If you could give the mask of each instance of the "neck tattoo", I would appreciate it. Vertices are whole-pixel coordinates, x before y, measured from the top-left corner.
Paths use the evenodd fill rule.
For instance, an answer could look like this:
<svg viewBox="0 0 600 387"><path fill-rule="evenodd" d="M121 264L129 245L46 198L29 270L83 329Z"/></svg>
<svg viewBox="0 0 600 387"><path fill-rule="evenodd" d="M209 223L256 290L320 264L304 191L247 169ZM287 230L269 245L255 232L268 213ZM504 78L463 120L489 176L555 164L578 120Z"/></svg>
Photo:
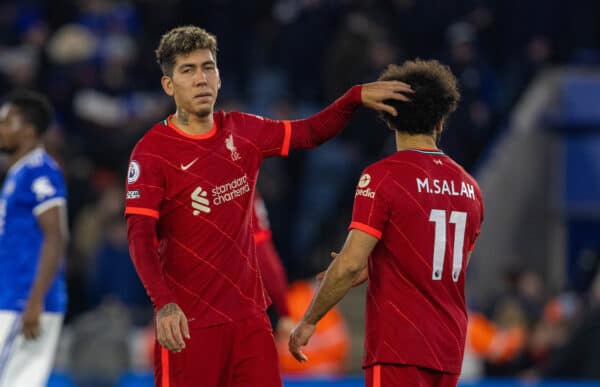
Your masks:
<svg viewBox="0 0 600 387"><path fill-rule="evenodd" d="M189 123L189 113L186 112L182 110L181 110L177 112L177 117L180 124L184 125L188 125Z"/></svg>

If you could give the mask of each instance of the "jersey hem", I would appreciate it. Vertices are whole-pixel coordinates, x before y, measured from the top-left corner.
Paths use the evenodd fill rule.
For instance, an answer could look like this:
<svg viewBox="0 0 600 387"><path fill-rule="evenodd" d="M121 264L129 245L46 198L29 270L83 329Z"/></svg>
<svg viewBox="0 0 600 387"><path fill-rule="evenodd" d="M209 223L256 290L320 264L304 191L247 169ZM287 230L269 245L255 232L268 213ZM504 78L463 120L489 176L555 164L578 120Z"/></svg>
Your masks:
<svg viewBox="0 0 600 387"><path fill-rule="evenodd" d="M361 366L362 369L366 369L375 366L401 366L416 367L440 373L456 375L460 374L460 370L458 371L453 371L448 369L444 369L434 368L433 367L415 363L408 362L392 361L381 361L376 360L368 362L363 362Z"/></svg>

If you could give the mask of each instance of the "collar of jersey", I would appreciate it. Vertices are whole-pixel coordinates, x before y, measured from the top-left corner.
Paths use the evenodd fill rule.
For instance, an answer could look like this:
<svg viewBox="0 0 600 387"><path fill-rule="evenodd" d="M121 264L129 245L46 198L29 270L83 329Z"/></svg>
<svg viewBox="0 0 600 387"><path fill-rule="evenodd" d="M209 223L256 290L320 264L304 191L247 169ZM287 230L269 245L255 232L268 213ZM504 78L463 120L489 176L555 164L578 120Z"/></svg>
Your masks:
<svg viewBox="0 0 600 387"><path fill-rule="evenodd" d="M406 149L406 151L412 151L421 153L425 154L436 155L445 155L443 151L439 149L435 148L408 148L410 149Z"/></svg>
<svg viewBox="0 0 600 387"><path fill-rule="evenodd" d="M10 173L18 169L27 162L30 158L31 157L38 153L43 151L43 149L40 145L24 155L20 158L11 166L7 172L8 173Z"/></svg>
<svg viewBox="0 0 600 387"><path fill-rule="evenodd" d="M172 121L173 114L166 119L166 125L182 136L192 139L196 140L207 139L213 137L217 131L217 127L216 120L213 119L213 126L209 132L203 134L195 135L189 134L183 131L176 126Z"/></svg>

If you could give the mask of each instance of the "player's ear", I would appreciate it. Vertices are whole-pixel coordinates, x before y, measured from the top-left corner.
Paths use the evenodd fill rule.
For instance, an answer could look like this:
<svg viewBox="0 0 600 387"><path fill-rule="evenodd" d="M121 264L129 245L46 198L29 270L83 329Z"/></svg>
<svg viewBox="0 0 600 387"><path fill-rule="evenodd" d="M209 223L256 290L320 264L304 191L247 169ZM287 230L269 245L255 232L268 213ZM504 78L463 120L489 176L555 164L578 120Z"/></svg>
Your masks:
<svg viewBox="0 0 600 387"><path fill-rule="evenodd" d="M217 69L217 74L218 82L217 89L220 90L221 86L221 81L220 74L218 68Z"/></svg>
<svg viewBox="0 0 600 387"><path fill-rule="evenodd" d="M171 77L167 76L168 75L163 75L161 79L161 84L166 94L172 97L174 95L174 91L173 84Z"/></svg>

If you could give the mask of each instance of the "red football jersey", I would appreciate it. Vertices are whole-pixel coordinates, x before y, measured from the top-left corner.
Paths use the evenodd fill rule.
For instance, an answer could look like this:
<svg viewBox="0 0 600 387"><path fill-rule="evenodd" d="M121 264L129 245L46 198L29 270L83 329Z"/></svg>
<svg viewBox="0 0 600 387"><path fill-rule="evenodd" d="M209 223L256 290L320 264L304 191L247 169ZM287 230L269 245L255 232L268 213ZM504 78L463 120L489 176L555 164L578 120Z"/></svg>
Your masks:
<svg viewBox="0 0 600 387"><path fill-rule="evenodd" d="M144 257L143 249L132 257L148 293L158 307L174 301L182 308L190 322L191 328L208 326L240 320L255 313L263 313L268 303L256 260L251 209L256 178L263 158L277 155L286 156L290 149L314 147L339 133L361 103L361 86L355 86L322 111L306 119L291 121L277 121L239 112L217 112L213 114L214 126L208 133L201 135L189 135L175 127L170 118L152 127L136 145L132 153L127 180L126 215L134 214L154 217L157 221L158 251L159 262L154 261L155 257ZM131 246L136 246L136 241L129 240Z"/></svg>
<svg viewBox="0 0 600 387"><path fill-rule="evenodd" d="M155 125L138 143L132 153L128 175L126 213L152 216L158 219L157 227L159 250L164 276L179 305L193 325L200 327L235 321L256 313L263 312L268 304L255 256L254 241L251 225L253 191L261 161L266 156L287 154L291 136L289 122L274 121L247 114L218 112L214 114L214 127L208 134L195 136L189 135L174 126L169 119Z"/></svg>
<svg viewBox="0 0 600 387"><path fill-rule="evenodd" d="M268 217L268 213L264 201L260 195L258 191L255 191L255 195L252 214L253 216L253 220L252 222L254 230L255 240L257 244L267 239L271 239L272 233L270 227L270 223Z"/></svg>
<svg viewBox="0 0 600 387"><path fill-rule="evenodd" d="M438 150L413 149L401 151L366 168L357 185L351 228L366 232L380 240L369 258L369 281L367 291L367 311L364 367L382 363L414 365L451 373L460 373L464 350L467 324L464 288L468 252L472 250L483 220L483 201L477 182L450 158Z"/></svg>
<svg viewBox="0 0 600 387"><path fill-rule="evenodd" d="M287 303L287 275L278 253L273 242L266 206L260 194L256 190L253 209L253 219L254 235L256 246L256 253L263 280L264 285L280 318L289 316L289 311Z"/></svg>

